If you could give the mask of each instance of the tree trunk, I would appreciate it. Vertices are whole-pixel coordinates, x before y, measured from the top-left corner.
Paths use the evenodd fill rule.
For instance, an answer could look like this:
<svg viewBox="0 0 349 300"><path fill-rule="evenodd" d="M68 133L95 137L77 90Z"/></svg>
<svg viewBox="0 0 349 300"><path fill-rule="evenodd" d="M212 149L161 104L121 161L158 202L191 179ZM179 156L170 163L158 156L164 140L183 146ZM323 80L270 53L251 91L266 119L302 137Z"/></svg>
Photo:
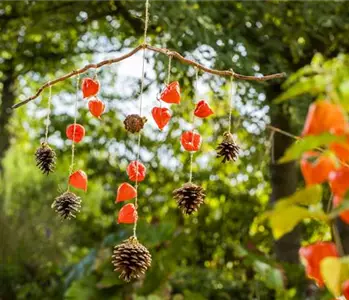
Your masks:
<svg viewBox="0 0 349 300"><path fill-rule="evenodd" d="M285 151L293 141L290 137L276 133L274 135L273 152L272 150L273 158L270 167L272 192L270 198L270 202L273 204L279 199L293 194L296 190L298 178L296 164L293 162L282 164L277 163L278 159L282 157ZM300 228L297 226L293 231L285 235L275 242L275 252L278 260L290 263L299 263L299 257L298 253L300 245ZM280 105L271 105L271 121L272 125L285 131L290 132L291 130L290 121L289 123L290 117L286 111L284 106ZM267 97L271 100L281 93L280 85L271 85L267 91Z"/></svg>
<svg viewBox="0 0 349 300"><path fill-rule="evenodd" d="M2 161L10 145L10 134L8 126L10 118L12 114L11 106L14 104L15 98L15 92L14 88L15 84L15 73L14 66L12 61L5 61L4 64L8 67L4 72L3 80L1 82L3 86L2 90L0 110L0 174L3 169Z"/></svg>

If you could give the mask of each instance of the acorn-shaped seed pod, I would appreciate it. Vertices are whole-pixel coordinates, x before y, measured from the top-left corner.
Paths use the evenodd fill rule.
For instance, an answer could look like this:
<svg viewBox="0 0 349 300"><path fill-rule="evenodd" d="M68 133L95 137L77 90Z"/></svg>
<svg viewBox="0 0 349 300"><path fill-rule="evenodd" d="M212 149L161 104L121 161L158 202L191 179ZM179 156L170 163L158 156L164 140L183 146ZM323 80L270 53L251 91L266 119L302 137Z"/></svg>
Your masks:
<svg viewBox="0 0 349 300"><path fill-rule="evenodd" d="M51 207L64 219L68 219L75 218L77 213L80 211L81 205L81 198L77 196L74 193L67 191L61 195L56 198Z"/></svg>
<svg viewBox="0 0 349 300"><path fill-rule="evenodd" d="M142 117L137 114L130 114L132 115L128 115L124 121L124 125L126 130L132 133L138 133L144 126L147 121L146 117Z"/></svg>
<svg viewBox="0 0 349 300"><path fill-rule="evenodd" d="M146 270L151 266L151 255L147 248L140 243L138 241L136 237L130 237L129 239L125 240L122 244L115 246L112 257L112 263L115 267L114 271L122 272L119 277L125 281L128 282L132 280L137 279L142 275L145 274Z"/></svg>
<svg viewBox="0 0 349 300"><path fill-rule="evenodd" d="M54 150L45 142L44 141L38 149L37 149L35 153L36 165L42 172L42 173L47 175L55 170L56 162L56 154Z"/></svg>
<svg viewBox="0 0 349 300"><path fill-rule="evenodd" d="M236 161L238 157L240 147L236 144L232 134L228 132L225 132L223 142L221 142L218 146L216 150L217 152L217 157L223 157L222 163L224 163L227 161L232 161L230 160Z"/></svg>
<svg viewBox="0 0 349 300"><path fill-rule="evenodd" d="M175 200L176 200L178 207L186 214L191 215L191 214L199 209L200 205L204 203L205 196L205 190L200 186L194 184L190 182L189 182L187 183L186 183L180 188L173 191L173 195Z"/></svg>

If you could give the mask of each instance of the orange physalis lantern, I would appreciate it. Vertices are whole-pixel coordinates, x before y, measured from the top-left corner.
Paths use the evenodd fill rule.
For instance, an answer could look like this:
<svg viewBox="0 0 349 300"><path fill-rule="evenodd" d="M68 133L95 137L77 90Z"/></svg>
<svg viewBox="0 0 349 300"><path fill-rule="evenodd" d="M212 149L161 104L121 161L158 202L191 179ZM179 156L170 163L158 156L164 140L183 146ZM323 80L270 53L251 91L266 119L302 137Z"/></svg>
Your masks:
<svg viewBox="0 0 349 300"><path fill-rule="evenodd" d="M93 116L98 117L96 118L100 119L100 117L103 113L105 109L105 104L100 100L96 98L91 100L90 100L88 104L89 110Z"/></svg>
<svg viewBox="0 0 349 300"><path fill-rule="evenodd" d="M128 166L126 170L128 176L130 180L134 182L136 181L140 182L144 180L146 175L146 169L144 165L140 162L137 163L137 161L132 161Z"/></svg>
<svg viewBox="0 0 349 300"><path fill-rule="evenodd" d="M85 98L89 97L94 96L98 93L100 88L100 84L98 80L95 80L91 78L84 78L82 82L81 88L83 93L83 97Z"/></svg>
<svg viewBox="0 0 349 300"><path fill-rule="evenodd" d="M344 166L337 170L336 171L332 171L329 175L329 183L332 191L334 195L340 196L344 196L344 195L347 191L349 188L349 167Z"/></svg>
<svg viewBox="0 0 349 300"><path fill-rule="evenodd" d="M171 104L179 104L181 99L179 82L177 81L175 81L166 86L166 87L160 95L160 99L165 102Z"/></svg>
<svg viewBox="0 0 349 300"><path fill-rule="evenodd" d="M181 137L181 144L186 151L198 151L201 145L201 141L202 141L200 134L196 133L195 133L192 131L186 131L188 132L184 132Z"/></svg>
<svg viewBox="0 0 349 300"><path fill-rule="evenodd" d="M70 175L69 180L69 184L74 187L80 189L84 190L86 192L87 190L88 178L85 172L81 170L79 170Z"/></svg>
<svg viewBox="0 0 349 300"><path fill-rule="evenodd" d="M313 151L310 151L303 154L301 161L301 171L305 180L306 185L319 184L323 183L323 182L327 181L330 172L336 169L336 164L332 157L328 155L321 155L321 153Z"/></svg>
<svg viewBox="0 0 349 300"><path fill-rule="evenodd" d="M200 100L196 105L196 107L194 113L195 116L201 118L205 118L213 114L214 114L213 110L212 110L207 102L203 100Z"/></svg>
<svg viewBox="0 0 349 300"><path fill-rule="evenodd" d="M319 134L333 130L343 130L347 127L346 118L341 106L336 104L331 103L327 101L321 100L314 103L310 105L302 134L302 136L313 135Z"/></svg>
<svg viewBox="0 0 349 300"><path fill-rule="evenodd" d="M159 129L162 130L168 123L171 118L171 116L170 112L168 108L154 107L151 112L152 112L152 115Z"/></svg>
<svg viewBox="0 0 349 300"><path fill-rule="evenodd" d="M137 192L135 188L129 184L127 183L122 183L119 187L117 191L117 193L116 202L120 202L133 199L134 198L137 196Z"/></svg>
<svg viewBox="0 0 349 300"><path fill-rule="evenodd" d="M74 140L74 142L78 143L84 138L85 134L85 130L83 126L79 124L72 124L68 126L66 130L66 135L68 139L73 140ZM74 126L75 128L75 133L74 130ZM73 137L74 134L74 139Z"/></svg>
<svg viewBox="0 0 349 300"><path fill-rule="evenodd" d="M299 253L302 263L304 264L306 269L306 273L309 278L314 279L319 287L324 286L324 282L322 278L320 268L320 264L323 259L327 257L339 257L334 243L326 242L320 242L304 247L300 247Z"/></svg>
<svg viewBox="0 0 349 300"><path fill-rule="evenodd" d="M130 203L125 205L120 209L118 216L118 224L122 224L120 223L127 224L134 224L138 217L137 212L135 208L134 204Z"/></svg>
<svg viewBox="0 0 349 300"><path fill-rule="evenodd" d="M349 210L346 210L340 213L340 217L344 223L349 224ZM343 197L336 195L333 198L333 203L334 207L335 207L339 206L342 202L343 201Z"/></svg>

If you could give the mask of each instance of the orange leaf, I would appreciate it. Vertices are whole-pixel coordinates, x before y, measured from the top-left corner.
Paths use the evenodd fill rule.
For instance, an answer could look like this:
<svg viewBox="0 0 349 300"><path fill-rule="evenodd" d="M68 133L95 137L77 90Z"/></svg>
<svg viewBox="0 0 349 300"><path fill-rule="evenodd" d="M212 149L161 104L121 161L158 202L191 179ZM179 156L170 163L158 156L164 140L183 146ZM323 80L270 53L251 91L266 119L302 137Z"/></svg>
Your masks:
<svg viewBox="0 0 349 300"><path fill-rule="evenodd" d="M315 184L320 184L326 181L330 172L336 169L336 165L334 160L328 155L321 155L321 153L313 151L309 151L304 153L301 160L301 170L304 178L306 182L307 186Z"/></svg>
<svg viewBox="0 0 349 300"><path fill-rule="evenodd" d="M336 104L331 103L327 101L321 100L314 103L310 105L304 127L302 134L302 136L312 135L316 135L333 130L345 130L347 126L346 118L341 106Z"/></svg>

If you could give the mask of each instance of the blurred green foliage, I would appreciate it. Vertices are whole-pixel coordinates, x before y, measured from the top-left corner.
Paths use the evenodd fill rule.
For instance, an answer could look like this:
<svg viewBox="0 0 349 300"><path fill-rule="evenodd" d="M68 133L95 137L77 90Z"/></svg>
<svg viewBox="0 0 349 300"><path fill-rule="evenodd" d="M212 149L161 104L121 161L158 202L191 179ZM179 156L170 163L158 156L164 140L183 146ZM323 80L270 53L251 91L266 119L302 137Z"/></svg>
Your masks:
<svg viewBox="0 0 349 300"><path fill-rule="evenodd" d="M127 180L125 169L129 161L135 159L136 137L124 132L122 121L128 111L137 111L140 65L136 77L120 74L117 67L106 67L98 73L102 86L101 98L107 102L108 109L100 122L91 118L84 103L79 103L79 123L84 124L88 134L85 141L77 145L76 168L83 168L89 176L89 188L86 194L76 191L83 199L83 208L76 220L61 223L49 206L66 185L70 158L70 143L65 140L65 127L72 122L75 79L53 86L53 112L50 128L50 143L55 147L58 157L57 171L48 177L41 175L35 167L33 154L44 133L44 122L47 92L38 100L16 111L8 124L12 144L3 162L0 183L0 258L0 299L74 299L78 300L107 299L306 299L319 299L320 295L308 290L302 267L278 263L274 256L272 235L269 229L255 220L268 208L270 189L268 172L270 141L266 127L275 104L266 95L272 83L259 84L238 82L238 93L234 101L233 128L242 149L238 163L223 165L215 158L215 149L228 125L227 85L225 79L200 74L202 83L211 89L206 95L216 113L213 117L196 123L204 140L201 151L194 156L194 182L201 184L207 191L206 205L202 206L199 213L189 218L181 216L172 197L172 191L188 179L189 155L180 150L179 137L183 129L188 128L194 92L192 85L196 73L190 68L173 61L172 78L180 81L183 91L183 105L172 107L174 116L168 129L161 134L150 123L142 136L141 159L148 171L146 179L139 187L140 200L138 238L152 252L153 264L142 282L126 284L119 280L111 265L112 248L132 234L130 225L116 225L115 218L121 205L114 204L117 185ZM290 73L309 63L315 51L321 51L326 58L334 56L348 48L346 16L348 11L346 2L320 3L277 1L244 2L220 1L151 1L149 35L152 44L172 48L209 66L224 69L234 68L237 73L254 74L284 71ZM1 41L0 46L0 81L9 67L14 67L16 94L21 101L44 82L91 61L113 56L139 43L142 36L144 1L35 1L21 2L1 1L0 6ZM147 60L154 72L147 70L146 92L163 87L167 66L167 57L148 55ZM299 131L310 100L306 88L298 87L291 95L305 101L281 106L291 114L292 128ZM329 229L311 221L305 225L309 240L328 233ZM155 100L145 96L148 105L144 110L147 115ZM322 84L322 80L315 79L307 86ZM307 80L308 71L296 75ZM322 296L329 297L324 290Z"/></svg>

